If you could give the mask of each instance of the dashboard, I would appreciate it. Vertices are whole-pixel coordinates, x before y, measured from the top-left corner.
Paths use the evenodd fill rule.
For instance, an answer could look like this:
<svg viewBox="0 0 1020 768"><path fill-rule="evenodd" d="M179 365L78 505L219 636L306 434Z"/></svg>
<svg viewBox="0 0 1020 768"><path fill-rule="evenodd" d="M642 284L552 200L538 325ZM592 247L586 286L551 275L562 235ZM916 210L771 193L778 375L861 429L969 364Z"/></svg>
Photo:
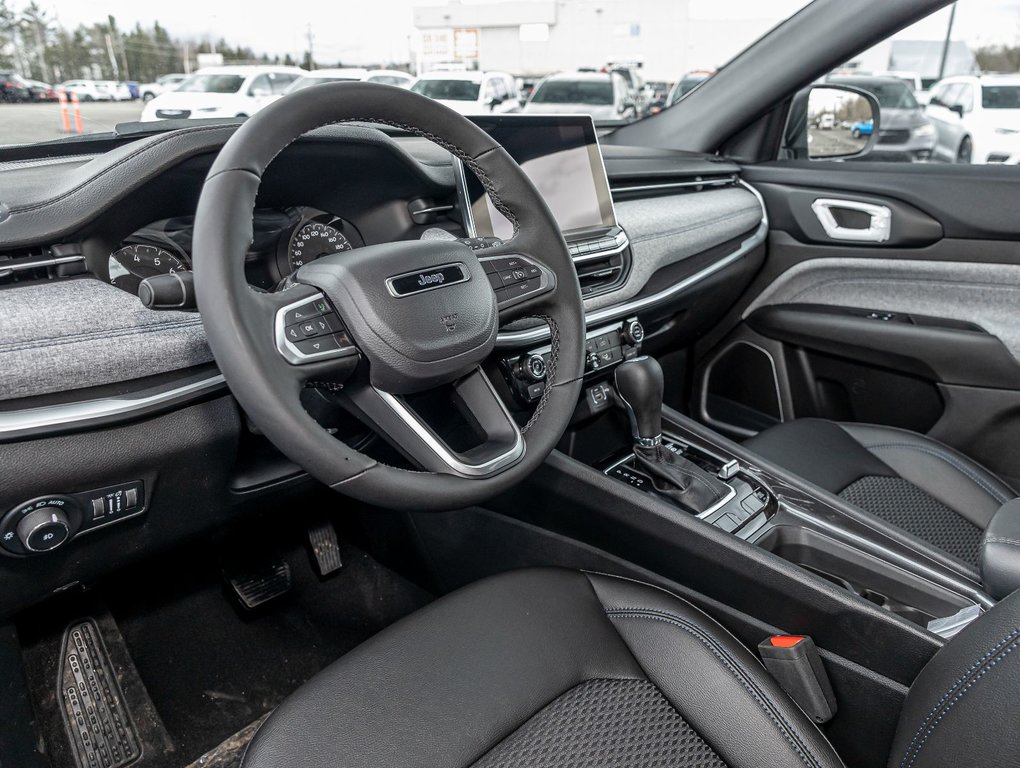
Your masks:
<svg viewBox="0 0 1020 768"><path fill-rule="evenodd" d="M225 522L266 497L284 498L307 479L246 421L216 368L198 312L148 310L137 297L142 280L190 272L194 216L208 169L235 126L212 125L146 136L127 136L26 150L41 156L0 157L0 310L5 330L0 355L0 518L33 499L62 500L80 510L74 539L51 556L19 557L0 546L0 616L75 581L87 581L118 563ZM610 146L586 151L592 167L605 170L609 188L597 186L582 211L588 218L564 233L579 278L588 326L585 396L579 407L581 418L608 407L603 386L612 366L641 340L648 351L682 349L719 321L762 264L767 221L760 197L739 180L739 168L718 158L659 150ZM245 265L249 284L272 291L304 264L331 253L402 240L485 236L466 213L475 200L448 152L418 137L361 126L339 126L314 131L282 152L262 178ZM502 327L486 371L520 424L529 419L548 368L549 327L526 319ZM321 389L307 388L301 402L326 430L353 445L372 442L371 432ZM513 268L487 273L496 293L512 290ZM389 446L374 446L383 461L401 461ZM89 522L84 515L98 506L114 515ZM571 168L584 170L574 152Z"/></svg>
<svg viewBox="0 0 1020 768"><path fill-rule="evenodd" d="M284 209L257 209L253 216L253 241L246 257L246 273L250 284L266 290L272 290L302 266L326 255L348 251L364 245L365 241L355 225L347 219L325 211L305 206L297 206ZM183 273L191 270L191 248L194 218L186 216L156 220L127 236L109 256L106 266L109 283L126 292L137 295L141 280L160 275Z"/></svg>

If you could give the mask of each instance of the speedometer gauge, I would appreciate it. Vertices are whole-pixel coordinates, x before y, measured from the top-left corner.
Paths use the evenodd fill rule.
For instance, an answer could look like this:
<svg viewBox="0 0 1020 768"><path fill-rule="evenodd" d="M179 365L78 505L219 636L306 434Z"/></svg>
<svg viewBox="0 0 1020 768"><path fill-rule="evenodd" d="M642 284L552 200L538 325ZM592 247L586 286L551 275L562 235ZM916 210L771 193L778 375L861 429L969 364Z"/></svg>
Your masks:
<svg viewBox="0 0 1020 768"><path fill-rule="evenodd" d="M289 259L291 272L308 263L323 256L352 249L352 245L344 234L331 225L312 221L298 228L291 239L289 250Z"/></svg>
<svg viewBox="0 0 1020 768"><path fill-rule="evenodd" d="M110 255L108 262L110 280L113 285L129 292L135 293L142 279L157 275L188 271L188 266L182 259L167 249L155 245L131 244L119 249Z"/></svg>

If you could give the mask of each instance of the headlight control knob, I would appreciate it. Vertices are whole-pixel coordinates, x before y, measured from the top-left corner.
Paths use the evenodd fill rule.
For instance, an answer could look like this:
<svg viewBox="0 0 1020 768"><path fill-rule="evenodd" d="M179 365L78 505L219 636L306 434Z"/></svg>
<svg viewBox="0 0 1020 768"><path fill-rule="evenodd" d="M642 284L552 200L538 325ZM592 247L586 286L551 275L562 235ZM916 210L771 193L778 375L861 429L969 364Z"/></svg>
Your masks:
<svg viewBox="0 0 1020 768"><path fill-rule="evenodd" d="M69 520L63 510L55 506L45 506L36 509L23 517L18 523L16 530L18 538L26 550L37 553L44 552L54 549L67 541L71 533L71 528Z"/></svg>

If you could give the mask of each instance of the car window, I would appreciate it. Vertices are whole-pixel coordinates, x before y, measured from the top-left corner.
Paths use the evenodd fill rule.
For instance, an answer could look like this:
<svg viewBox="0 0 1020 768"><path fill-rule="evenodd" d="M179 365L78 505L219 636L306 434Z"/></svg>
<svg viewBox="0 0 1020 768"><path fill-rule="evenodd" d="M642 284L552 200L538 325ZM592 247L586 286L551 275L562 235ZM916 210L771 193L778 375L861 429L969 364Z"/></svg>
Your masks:
<svg viewBox="0 0 1020 768"><path fill-rule="evenodd" d="M261 74L254 79L248 89L247 92L248 96L265 94L267 92L272 92L272 88L269 74Z"/></svg>
<svg viewBox="0 0 1020 768"><path fill-rule="evenodd" d="M608 78L597 80L554 80L546 81L537 88L530 100L534 103L550 103L573 104L600 105L612 104L614 98L612 81Z"/></svg>
<svg viewBox="0 0 1020 768"><path fill-rule="evenodd" d="M270 73L268 76L271 90L273 94L283 94L291 84L298 79L298 75L290 73Z"/></svg>
<svg viewBox="0 0 1020 768"><path fill-rule="evenodd" d="M999 109L1020 110L1020 82L1014 85L982 85L981 105L985 109Z"/></svg>
<svg viewBox="0 0 1020 768"><path fill-rule="evenodd" d="M412 91L437 100L474 101L478 99L480 91L480 84L461 79L424 79L416 82L412 87Z"/></svg>
<svg viewBox="0 0 1020 768"><path fill-rule="evenodd" d="M230 74L196 74L185 80L176 90L180 92L197 92L227 94L238 92L243 85L244 77Z"/></svg>
<svg viewBox="0 0 1020 768"><path fill-rule="evenodd" d="M1020 163L1020 39L1015 35L1020 26L1020 3L997 0L958 0L852 57L819 82L850 85L870 92L880 104L875 136L866 155L855 160L875 162L970 163ZM807 136L829 147L858 141L859 148L871 134L836 114L834 126ZM999 109L994 120L983 116L983 110Z"/></svg>

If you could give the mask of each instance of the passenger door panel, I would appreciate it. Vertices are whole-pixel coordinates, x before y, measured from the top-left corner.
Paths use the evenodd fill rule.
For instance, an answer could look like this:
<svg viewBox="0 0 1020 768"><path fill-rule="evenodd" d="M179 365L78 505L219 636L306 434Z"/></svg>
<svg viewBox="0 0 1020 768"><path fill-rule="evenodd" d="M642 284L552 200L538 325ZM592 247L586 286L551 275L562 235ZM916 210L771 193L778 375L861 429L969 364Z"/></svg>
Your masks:
<svg viewBox="0 0 1020 768"><path fill-rule="evenodd" d="M695 410L702 419L732 436L744 437L778 420L809 416L895 426L929 434L976 458L1016 486L1020 477L1020 222L1011 210L1020 188L1020 178L1001 169L897 164L775 162L746 168L742 176L763 195L770 218L769 250L765 266L731 318L730 325L700 357L695 382ZM827 232L813 206L818 199L862 203L889 211L889 232L884 242L844 240ZM842 223L850 230L870 226L867 217L850 212ZM735 345L741 347L739 370L732 363ZM739 387L728 379L743 372Z"/></svg>

